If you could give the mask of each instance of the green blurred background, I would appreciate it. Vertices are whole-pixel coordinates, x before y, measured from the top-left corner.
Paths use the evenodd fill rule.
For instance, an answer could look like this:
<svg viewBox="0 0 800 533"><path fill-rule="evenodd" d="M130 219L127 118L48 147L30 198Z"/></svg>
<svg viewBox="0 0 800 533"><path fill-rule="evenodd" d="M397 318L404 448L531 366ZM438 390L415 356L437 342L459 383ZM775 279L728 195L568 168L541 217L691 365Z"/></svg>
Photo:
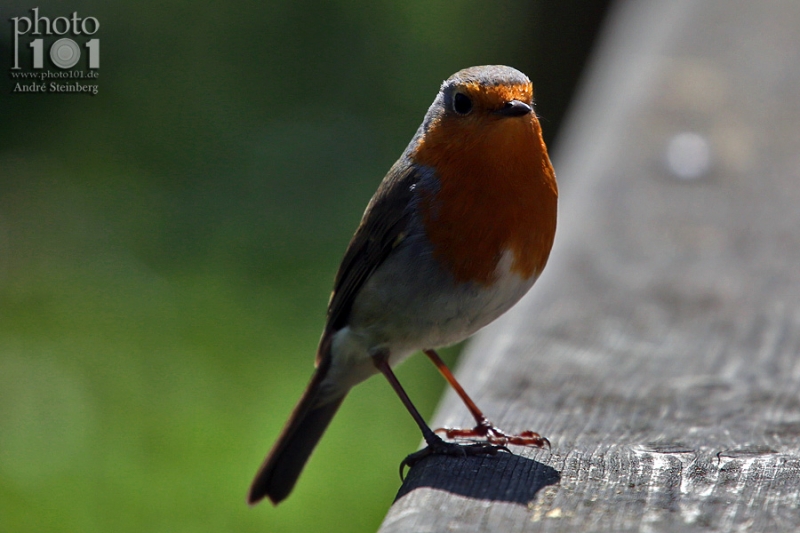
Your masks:
<svg viewBox="0 0 800 533"><path fill-rule="evenodd" d="M248 484L309 378L334 272L369 197L415 131L442 80L464 66L497 63L513 65L532 77L546 137L553 139L608 2L438 2L258 2L4 2L1 8L0 167L0 531L165 531L375 531L399 487L397 463L420 444L419 432L388 385L377 377L356 388L342 408L290 498L277 509L265 504L251 510L243 503ZM98 95L11 94L12 17L29 16L33 6L44 16L94 16L100 21L101 63ZM435 369L417 356L399 369L400 378L426 417L431 414L445 385Z"/></svg>

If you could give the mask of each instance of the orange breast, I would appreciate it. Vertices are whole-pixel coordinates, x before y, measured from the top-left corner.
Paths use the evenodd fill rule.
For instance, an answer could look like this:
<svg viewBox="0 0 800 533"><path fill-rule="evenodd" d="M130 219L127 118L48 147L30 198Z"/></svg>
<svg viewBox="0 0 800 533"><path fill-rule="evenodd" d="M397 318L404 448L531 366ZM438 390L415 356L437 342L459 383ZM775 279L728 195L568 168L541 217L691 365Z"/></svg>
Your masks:
<svg viewBox="0 0 800 533"><path fill-rule="evenodd" d="M513 252L512 271L527 279L540 273L546 264L554 240L557 211L557 187L554 174L536 117L532 114L524 117L506 118L493 116L443 117L432 124L411 157L416 163L433 168L440 182L440 191L426 193L421 202L422 217L436 257L459 282L472 281L487 285L494 279L498 262L506 249Z"/></svg>

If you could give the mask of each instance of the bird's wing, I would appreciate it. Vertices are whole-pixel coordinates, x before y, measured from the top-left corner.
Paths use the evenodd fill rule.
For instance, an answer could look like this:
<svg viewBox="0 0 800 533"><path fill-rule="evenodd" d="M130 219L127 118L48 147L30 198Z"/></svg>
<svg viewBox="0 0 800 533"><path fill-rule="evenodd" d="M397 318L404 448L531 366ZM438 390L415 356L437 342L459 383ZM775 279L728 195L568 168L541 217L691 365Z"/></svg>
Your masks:
<svg viewBox="0 0 800 533"><path fill-rule="evenodd" d="M322 337L317 355L317 365L329 352L330 335L346 325L355 299L360 289L373 272L381 265L395 247L403 240L411 215L410 205L415 194L415 187L420 179L420 170L401 159L390 170L368 205L359 226L350 242L335 278L334 287L328 307L327 321Z"/></svg>

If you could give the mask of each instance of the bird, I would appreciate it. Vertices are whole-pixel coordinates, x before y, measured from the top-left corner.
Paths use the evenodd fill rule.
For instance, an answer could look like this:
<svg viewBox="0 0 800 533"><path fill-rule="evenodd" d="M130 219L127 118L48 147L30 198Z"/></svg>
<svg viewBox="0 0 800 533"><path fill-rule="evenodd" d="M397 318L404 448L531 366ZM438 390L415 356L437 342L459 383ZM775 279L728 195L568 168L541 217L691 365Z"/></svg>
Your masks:
<svg viewBox="0 0 800 533"><path fill-rule="evenodd" d="M351 388L373 375L383 373L417 424L427 445L401 462L401 472L427 455L493 454L510 444L543 447L550 441L533 431L509 434L494 425L472 401L435 350L462 341L506 312L529 290L545 268L555 237L558 193L556 178L533 106L533 85L527 76L512 66L489 65L462 69L444 81L413 138L377 188L347 248L336 275L311 379L252 483L246 500L252 505L267 497L275 506L290 494L308 459ZM428 356L465 403L476 422L475 428L432 430L414 406L391 368L419 350Z"/></svg>

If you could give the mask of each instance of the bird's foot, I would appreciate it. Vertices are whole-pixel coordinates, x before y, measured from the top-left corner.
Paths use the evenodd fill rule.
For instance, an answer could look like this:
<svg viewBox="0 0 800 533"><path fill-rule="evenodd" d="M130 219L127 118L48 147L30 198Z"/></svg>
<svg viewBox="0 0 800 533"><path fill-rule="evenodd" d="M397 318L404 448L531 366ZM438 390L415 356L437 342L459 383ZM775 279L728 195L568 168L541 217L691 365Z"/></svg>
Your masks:
<svg viewBox="0 0 800 533"><path fill-rule="evenodd" d="M421 460L431 455L441 455L461 457L480 455L495 455L500 451L505 451L510 452L505 445L487 442L467 444L460 444L452 442L446 442L436 435L427 441L427 446L420 450L407 456L401 463L399 468L401 480L404 480L404 471L405 467L411 468Z"/></svg>
<svg viewBox="0 0 800 533"><path fill-rule="evenodd" d="M489 444L501 446L512 445L528 446L542 448L546 446L550 450L550 443L548 439L535 432L526 430L518 434L509 434L498 428L486 419L471 429L445 428L436 429L435 433L443 434L447 439L483 439Z"/></svg>

